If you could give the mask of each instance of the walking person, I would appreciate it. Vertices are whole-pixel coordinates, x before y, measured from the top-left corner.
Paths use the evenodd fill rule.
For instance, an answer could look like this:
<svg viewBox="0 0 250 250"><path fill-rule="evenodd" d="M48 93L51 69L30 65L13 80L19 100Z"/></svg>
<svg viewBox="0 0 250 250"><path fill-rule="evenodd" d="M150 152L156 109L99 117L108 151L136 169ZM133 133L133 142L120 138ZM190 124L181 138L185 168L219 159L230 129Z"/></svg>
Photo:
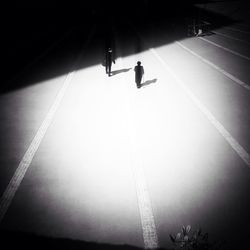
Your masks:
<svg viewBox="0 0 250 250"><path fill-rule="evenodd" d="M115 65L115 61L113 57L113 52L111 48L108 48L108 50L106 54L106 75L107 73L110 77L111 75L111 71L112 61Z"/></svg>
<svg viewBox="0 0 250 250"><path fill-rule="evenodd" d="M144 73L144 69L142 65L141 67L141 62L139 61L138 60L137 64L134 69L135 73L135 81L137 85L137 88L140 88L141 87L141 83Z"/></svg>

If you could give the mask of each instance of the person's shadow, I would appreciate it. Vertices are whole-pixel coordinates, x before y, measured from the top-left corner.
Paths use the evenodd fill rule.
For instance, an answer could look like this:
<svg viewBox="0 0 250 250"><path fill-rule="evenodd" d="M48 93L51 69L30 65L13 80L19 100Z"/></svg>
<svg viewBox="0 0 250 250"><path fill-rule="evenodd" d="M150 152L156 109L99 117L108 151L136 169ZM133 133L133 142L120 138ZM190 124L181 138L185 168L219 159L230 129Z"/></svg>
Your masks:
<svg viewBox="0 0 250 250"><path fill-rule="evenodd" d="M126 68L128 69L124 69L116 70L111 72L112 75L111 76L117 75L118 74L127 72L133 68Z"/></svg>
<svg viewBox="0 0 250 250"><path fill-rule="evenodd" d="M145 82L141 84L141 87L143 87L151 84L156 82L157 81L156 77L155 79L145 81Z"/></svg>

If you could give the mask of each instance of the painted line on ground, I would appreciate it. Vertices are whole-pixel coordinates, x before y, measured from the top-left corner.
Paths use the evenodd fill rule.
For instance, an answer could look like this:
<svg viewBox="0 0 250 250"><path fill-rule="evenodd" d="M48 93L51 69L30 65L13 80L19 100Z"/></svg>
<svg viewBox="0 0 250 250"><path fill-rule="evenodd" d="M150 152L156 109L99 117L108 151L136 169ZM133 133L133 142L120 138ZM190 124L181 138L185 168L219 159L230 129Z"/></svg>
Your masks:
<svg viewBox="0 0 250 250"><path fill-rule="evenodd" d="M216 34L227 38L234 40L242 42L248 44L250 44L250 42L247 41L242 39L236 38L232 36L225 34L222 33L217 31L212 31Z"/></svg>
<svg viewBox="0 0 250 250"><path fill-rule="evenodd" d="M188 48L181 43L177 41L175 43L177 44L185 50L192 54L193 55L198 58L202 61L218 71L236 83L245 88L245 89L249 91L250 89L250 85L247 84L234 76L221 68L214 64L208 60L199 55L192 50Z"/></svg>
<svg viewBox="0 0 250 250"><path fill-rule="evenodd" d="M232 148L238 155L246 164L249 168L250 166L250 156L248 153L239 143L224 127L213 115L201 102L186 86L167 64L160 56L156 51L155 49L150 49L150 50L153 54L160 62L167 71L173 78L184 91L191 99L196 105L199 109L207 118L211 123L224 138Z"/></svg>
<svg viewBox="0 0 250 250"><path fill-rule="evenodd" d="M151 201L148 190L144 170L140 164L138 163L134 168L134 175L135 179L137 196L139 209L140 213L141 223L143 232L144 248L147 249L157 249L158 247L158 238L155 223L155 221L152 208Z"/></svg>
<svg viewBox="0 0 250 250"><path fill-rule="evenodd" d="M225 27L226 29L234 31L239 32L250 35L250 32L245 31L235 28L229 27Z"/></svg>
<svg viewBox="0 0 250 250"><path fill-rule="evenodd" d="M67 76L52 106L46 116L42 124L38 130L30 145L27 150L17 168L13 176L1 198L0 203L0 222L1 222L9 207L13 199L15 194L19 187L23 179L26 172L29 167L36 152L47 130L53 119L55 113L59 106L67 88L74 75L74 72L70 72Z"/></svg>
<svg viewBox="0 0 250 250"><path fill-rule="evenodd" d="M227 48L218 44L207 39L203 37L197 37L200 39L215 46L220 48L231 53L235 55L243 58L247 60L250 60L250 57L243 55L237 52Z"/></svg>
<svg viewBox="0 0 250 250"><path fill-rule="evenodd" d="M52 105L41 125L32 141L23 157L18 166L15 172L3 194L0 200L0 223L1 223L15 195L32 161L34 156L38 149L41 142L45 135L47 130L51 123L55 115L55 114L59 107L67 89L74 76L77 71L71 71L66 77L61 88L58 93L53 104ZM78 55L73 68L78 64L90 41L93 36L96 27L93 27L82 49L80 54Z"/></svg>
<svg viewBox="0 0 250 250"><path fill-rule="evenodd" d="M138 150L136 146L136 140L135 142L136 135L133 123L132 124L131 112L133 109L129 100L128 102L127 108L128 122L128 126L130 133L131 154L132 154L131 160L131 164L132 170L134 177L137 196L137 199L140 217L144 244L144 249L156 249L159 247L158 240L157 231L156 229L152 206L147 184L146 178L143 167L138 157ZM122 58L119 58L119 61L118 61L122 69L124 65L123 66ZM118 53L119 55L119 49L117 49ZM136 86L133 87L136 88Z"/></svg>
<svg viewBox="0 0 250 250"><path fill-rule="evenodd" d="M250 26L250 25L249 25L245 23L237 23L234 25L238 26L245 27L249 28Z"/></svg>

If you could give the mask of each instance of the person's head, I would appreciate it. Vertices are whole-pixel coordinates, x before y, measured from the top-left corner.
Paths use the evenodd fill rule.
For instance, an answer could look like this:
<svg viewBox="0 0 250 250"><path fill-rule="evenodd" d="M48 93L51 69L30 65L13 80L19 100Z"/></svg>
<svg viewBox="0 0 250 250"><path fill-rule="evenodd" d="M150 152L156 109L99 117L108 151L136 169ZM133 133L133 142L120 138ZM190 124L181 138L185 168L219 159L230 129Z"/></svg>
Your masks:
<svg viewBox="0 0 250 250"><path fill-rule="evenodd" d="M138 66L142 64L141 63L139 60L137 63Z"/></svg>

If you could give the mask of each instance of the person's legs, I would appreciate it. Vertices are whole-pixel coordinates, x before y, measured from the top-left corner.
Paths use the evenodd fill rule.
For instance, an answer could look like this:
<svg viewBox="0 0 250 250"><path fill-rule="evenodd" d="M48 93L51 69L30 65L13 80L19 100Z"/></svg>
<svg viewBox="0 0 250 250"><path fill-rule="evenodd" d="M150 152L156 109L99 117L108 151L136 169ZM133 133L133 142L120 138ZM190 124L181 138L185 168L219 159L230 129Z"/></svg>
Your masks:
<svg viewBox="0 0 250 250"><path fill-rule="evenodd" d="M110 77L111 73L111 63L113 62L109 62L108 67L108 74Z"/></svg>
<svg viewBox="0 0 250 250"><path fill-rule="evenodd" d="M138 88L142 87L141 86L141 84L142 76L137 72L135 81Z"/></svg>
<svg viewBox="0 0 250 250"><path fill-rule="evenodd" d="M108 64L106 60L106 65L105 66L106 70L106 74L108 74Z"/></svg>
<svg viewBox="0 0 250 250"><path fill-rule="evenodd" d="M141 86L141 82L138 78L136 81L137 88L140 88Z"/></svg>

